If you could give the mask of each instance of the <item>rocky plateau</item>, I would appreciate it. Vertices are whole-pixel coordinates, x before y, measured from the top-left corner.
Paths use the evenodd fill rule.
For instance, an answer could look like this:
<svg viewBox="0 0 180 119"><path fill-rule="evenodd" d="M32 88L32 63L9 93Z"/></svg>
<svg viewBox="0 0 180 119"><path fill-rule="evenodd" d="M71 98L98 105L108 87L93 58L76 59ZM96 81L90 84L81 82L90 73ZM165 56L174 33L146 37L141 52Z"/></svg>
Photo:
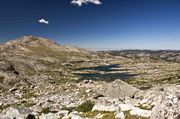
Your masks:
<svg viewBox="0 0 180 119"><path fill-rule="evenodd" d="M11 41L10 41L0 45L0 119L180 119L180 55L179 51L159 51L155 52L147 51L97 51L89 50L72 46L66 46L58 44L50 40L38 37L28 36L24 36Z"/></svg>

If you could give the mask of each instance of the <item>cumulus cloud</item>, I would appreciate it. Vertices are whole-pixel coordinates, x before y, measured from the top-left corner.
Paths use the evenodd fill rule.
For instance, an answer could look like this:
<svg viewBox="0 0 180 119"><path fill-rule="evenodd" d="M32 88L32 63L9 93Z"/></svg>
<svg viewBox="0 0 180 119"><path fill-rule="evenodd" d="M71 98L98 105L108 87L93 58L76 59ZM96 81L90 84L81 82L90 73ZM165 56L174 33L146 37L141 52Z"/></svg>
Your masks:
<svg viewBox="0 0 180 119"><path fill-rule="evenodd" d="M49 24L49 21L48 21L44 19L41 19L37 22L44 24Z"/></svg>
<svg viewBox="0 0 180 119"><path fill-rule="evenodd" d="M86 4L91 3L98 5L102 4L100 0L72 0L71 3L72 4L80 6L82 6L82 4Z"/></svg>

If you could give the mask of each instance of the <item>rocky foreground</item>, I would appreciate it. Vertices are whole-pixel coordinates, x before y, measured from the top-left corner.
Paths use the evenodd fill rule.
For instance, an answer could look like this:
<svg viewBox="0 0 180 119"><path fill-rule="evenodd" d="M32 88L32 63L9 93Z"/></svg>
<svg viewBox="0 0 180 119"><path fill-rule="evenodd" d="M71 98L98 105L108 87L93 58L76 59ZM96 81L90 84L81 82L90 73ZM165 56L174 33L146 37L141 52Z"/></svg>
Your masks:
<svg viewBox="0 0 180 119"><path fill-rule="evenodd" d="M29 36L26 36L0 45L0 119L180 119L180 64L177 62L170 62L159 59L150 59L145 57L140 59L133 59L121 56L113 56L105 52L96 52L70 46L63 46L46 39Z"/></svg>

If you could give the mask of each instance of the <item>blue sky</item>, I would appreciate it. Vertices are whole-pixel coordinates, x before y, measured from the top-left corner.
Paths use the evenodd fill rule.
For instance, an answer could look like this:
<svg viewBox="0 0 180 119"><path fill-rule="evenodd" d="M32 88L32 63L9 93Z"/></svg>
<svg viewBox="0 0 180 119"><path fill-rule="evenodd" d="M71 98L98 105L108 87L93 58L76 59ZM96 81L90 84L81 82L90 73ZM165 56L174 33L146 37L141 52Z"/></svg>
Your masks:
<svg viewBox="0 0 180 119"><path fill-rule="evenodd" d="M43 37L47 38L52 39L61 44L67 44L74 45L86 48L109 49L180 49L180 0L100 0L101 4L97 5L92 3L84 4L81 6L71 4L71 0L1 0L0 7L0 42L4 42L24 35L30 35ZM49 20L49 24L45 24L37 22L41 19Z"/></svg>

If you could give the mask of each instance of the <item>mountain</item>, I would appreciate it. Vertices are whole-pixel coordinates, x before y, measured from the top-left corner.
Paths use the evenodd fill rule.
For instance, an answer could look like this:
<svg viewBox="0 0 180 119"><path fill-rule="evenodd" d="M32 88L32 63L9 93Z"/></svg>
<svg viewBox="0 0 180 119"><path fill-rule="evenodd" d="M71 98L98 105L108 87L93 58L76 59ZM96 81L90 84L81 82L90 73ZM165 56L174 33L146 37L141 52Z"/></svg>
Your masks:
<svg viewBox="0 0 180 119"><path fill-rule="evenodd" d="M63 54L61 53L76 53L76 55L79 54L85 54L90 53L90 51L83 49L77 47L67 46L60 45L50 40L38 37L27 36L23 36L23 37L10 41L1 45L0 44L1 53L5 52L12 53L17 53L17 55L20 54L27 53L41 56L45 56L49 57L57 55L58 56Z"/></svg>
<svg viewBox="0 0 180 119"><path fill-rule="evenodd" d="M90 119L113 119L117 118L128 119L153 119L166 118L179 119L180 99L180 63L178 63L179 51L162 51L158 52L148 51L115 51L97 52L71 46L64 46L47 39L29 36L23 36L23 37L10 41L0 45L0 119L62 119L76 118L81 119L85 118ZM163 58L174 59L174 55L176 60L169 61Z"/></svg>
<svg viewBox="0 0 180 119"><path fill-rule="evenodd" d="M94 51L90 51L85 49L80 48L71 46L66 46L58 44L50 40L38 37L28 36L23 36L23 37L7 42L1 45L0 46L0 73L1 87L7 88L7 85L15 85L16 83L21 84L31 85L40 83L45 82L54 82L52 83L64 81L66 79L72 79L73 75L71 75L70 70L81 62L92 60L94 60L100 57L104 57L105 56L101 54Z"/></svg>
<svg viewBox="0 0 180 119"><path fill-rule="evenodd" d="M135 59L140 58L138 59L145 58L146 58L158 60L163 60L169 62L175 62L180 63L180 50L122 50L120 51L108 51L111 55L116 56L122 56L128 58Z"/></svg>

